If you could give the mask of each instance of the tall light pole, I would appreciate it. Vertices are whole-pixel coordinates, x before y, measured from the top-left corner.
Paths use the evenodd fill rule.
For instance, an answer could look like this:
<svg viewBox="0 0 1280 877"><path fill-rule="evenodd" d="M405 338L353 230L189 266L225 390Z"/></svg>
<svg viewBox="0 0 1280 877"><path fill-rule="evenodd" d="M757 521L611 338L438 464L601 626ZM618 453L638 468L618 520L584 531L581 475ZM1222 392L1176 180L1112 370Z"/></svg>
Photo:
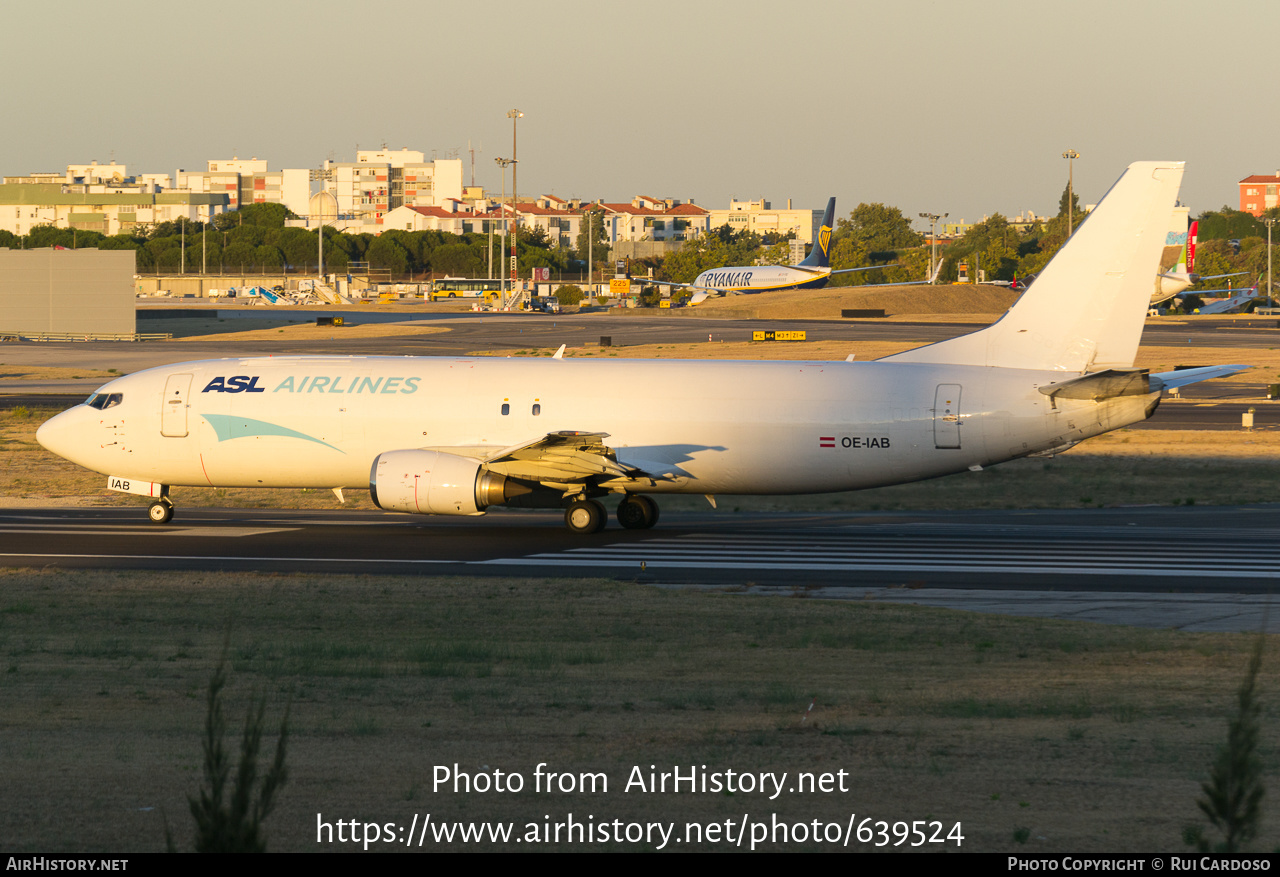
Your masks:
<svg viewBox="0 0 1280 877"><path fill-rule="evenodd" d="M512 172L513 187L512 194L512 221L516 223L512 230L510 260L511 288L514 293L518 278L517 259L517 237L518 225L514 205L517 201L517 178L518 164L517 141L517 121L524 114L517 109L512 109L506 114L513 121L513 154L511 160L513 165Z"/></svg>
<svg viewBox="0 0 1280 877"><path fill-rule="evenodd" d="M936 266L936 225L939 220L947 218L950 213L945 213L940 215L921 212L919 216L930 221L931 225L930 242L931 240L931 256L929 278L930 283L935 282Z"/></svg>
<svg viewBox="0 0 1280 877"><path fill-rule="evenodd" d="M1272 227L1277 220L1273 217L1262 220L1266 225L1268 230L1267 249L1268 260L1267 283L1267 297L1268 307L1272 304L1273 281L1272 276Z"/></svg>
<svg viewBox="0 0 1280 877"><path fill-rule="evenodd" d="M505 173L507 166L515 166L516 160L497 157L494 162L502 168L502 193L500 201L500 215L503 215L503 242L502 249L505 250L509 222L503 211L506 197L505 188ZM501 294L500 306L505 306L506 300L506 280L504 276L500 285ZM514 235L512 247L514 254Z"/></svg>
<svg viewBox="0 0 1280 877"><path fill-rule="evenodd" d="M1073 226L1073 161L1081 156L1079 153L1072 149L1065 151L1061 156L1069 161L1069 173L1068 196L1067 202L1068 210L1068 237L1071 237Z"/></svg>

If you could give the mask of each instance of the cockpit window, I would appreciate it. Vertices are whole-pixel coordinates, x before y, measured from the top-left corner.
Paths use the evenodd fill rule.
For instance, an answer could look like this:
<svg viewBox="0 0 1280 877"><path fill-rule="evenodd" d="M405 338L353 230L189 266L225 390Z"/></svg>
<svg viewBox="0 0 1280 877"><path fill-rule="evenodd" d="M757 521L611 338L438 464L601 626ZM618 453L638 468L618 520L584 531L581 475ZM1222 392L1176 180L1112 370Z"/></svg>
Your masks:
<svg viewBox="0 0 1280 877"><path fill-rule="evenodd" d="M101 393L94 393L88 398L84 404L100 410L104 410L118 405L122 402L123 394L119 393L113 393L109 394Z"/></svg>

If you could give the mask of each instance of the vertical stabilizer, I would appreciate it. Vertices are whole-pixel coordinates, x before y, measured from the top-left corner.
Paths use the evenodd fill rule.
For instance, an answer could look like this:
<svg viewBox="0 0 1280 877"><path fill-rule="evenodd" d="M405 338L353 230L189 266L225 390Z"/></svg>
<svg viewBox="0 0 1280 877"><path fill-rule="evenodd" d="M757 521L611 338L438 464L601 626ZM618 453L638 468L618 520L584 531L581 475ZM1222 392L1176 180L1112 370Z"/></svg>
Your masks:
<svg viewBox="0 0 1280 877"><path fill-rule="evenodd" d="M829 254L834 220L835 200L833 195L828 201L821 226L810 253L799 265L800 267L813 268L825 268L829 266Z"/></svg>
<svg viewBox="0 0 1280 877"><path fill-rule="evenodd" d="M1023 295L1001 320L980 332L884 358L888 361L942 363L1025 369L1082 372L1132 366L1151 297L1152 277L1157 274L1169 223L1183 173L1183 162L1138 162L1131 165Z"/></svg>

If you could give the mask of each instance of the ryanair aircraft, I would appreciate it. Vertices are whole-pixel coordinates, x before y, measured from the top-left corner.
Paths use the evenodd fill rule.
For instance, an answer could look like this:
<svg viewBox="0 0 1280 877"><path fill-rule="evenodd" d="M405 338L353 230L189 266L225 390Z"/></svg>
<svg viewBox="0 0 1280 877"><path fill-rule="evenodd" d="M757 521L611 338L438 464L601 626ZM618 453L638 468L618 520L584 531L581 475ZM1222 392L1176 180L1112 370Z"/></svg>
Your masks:
<svg viewBox="0 0 1280 877"><path fill-rule="evenodd" d="M690 284L661 281L655 285L695 290L689 305L695 305L713 296L733 294L799 289L817 289L825 287L832 275L870 270L887 266L834 270L830 268L829 258L836 198L830 197L820 229L809 255L797 265L777 266L740 266L711 269L703 272Z"/></svg>
<svg viewBox="0 0 1280 877"><path fill-rule="evenodd" d="M83 403L43 423L36 436L46 449L106 476L107 489L151 497L150 518L163 525L175 514L171 488L181 486L325 488L368 488L380 509L421 514L476 515L501 505L563 509L569 530L587 535L606 525L601 497L615 496L617 521L626 528L650 528L658 519L657 494L819 494L882 486L974 470L1016 458L1052 452L1150 417L1168 388L1241 371L1245 366L1214 366L1155 374L1133 366L1170 215L1183 174L1182 162L1133 163L1031 287L998 322L980 331L870 362L596 360L555 358L267 356L190 362L150 369L109 381Z"/></svg>

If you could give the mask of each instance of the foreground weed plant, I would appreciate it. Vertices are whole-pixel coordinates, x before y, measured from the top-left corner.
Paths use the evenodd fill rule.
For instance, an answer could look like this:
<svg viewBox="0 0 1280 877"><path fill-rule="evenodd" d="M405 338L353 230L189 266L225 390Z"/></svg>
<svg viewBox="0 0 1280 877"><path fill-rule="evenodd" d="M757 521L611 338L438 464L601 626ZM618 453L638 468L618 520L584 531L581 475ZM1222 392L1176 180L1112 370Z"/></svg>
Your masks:
<svg viewBox="0 0 1280 877"><path fill-rule="evenodd" d="M201 789L198 797L188 797L190 809L196 824L195 848L197 852L266 852L266 839L262 824L273 808L276 796L287 780L288 772L285 762L288 731L288 708L282 721L273 762L262 779L256 794L258 757L265 714L265 698L259 698L249 711L241 740L239 765L229 799L227 793L231 769L230 760L224 744L226 725L220 696L226 684L226 647L209 684L204 738L202 743L205 787ZM176 851L173 838L166 825L166 842L170 852Z"/></svg>
<svg viewBox="0 0 1280 877"><path fill-rule="evenodd" d="M1184 831L1184 841L1204 852L1212 851L1230 853L1240 852L1244 845L1256 837L1261 815L1261 803L1265 794L1262 763L1258 751L1261 707L1257 697L1257 679L1260 672L1264 639L1260 636L1253 652L1246 675L1237 695L1237 713L1229 722L1227 742L1219 751L1208 780L1202 786L1205 797L1196 802L1212 825L1222 833L1224 840L1213 846L1200 827L1191 827Z"/></svg>

